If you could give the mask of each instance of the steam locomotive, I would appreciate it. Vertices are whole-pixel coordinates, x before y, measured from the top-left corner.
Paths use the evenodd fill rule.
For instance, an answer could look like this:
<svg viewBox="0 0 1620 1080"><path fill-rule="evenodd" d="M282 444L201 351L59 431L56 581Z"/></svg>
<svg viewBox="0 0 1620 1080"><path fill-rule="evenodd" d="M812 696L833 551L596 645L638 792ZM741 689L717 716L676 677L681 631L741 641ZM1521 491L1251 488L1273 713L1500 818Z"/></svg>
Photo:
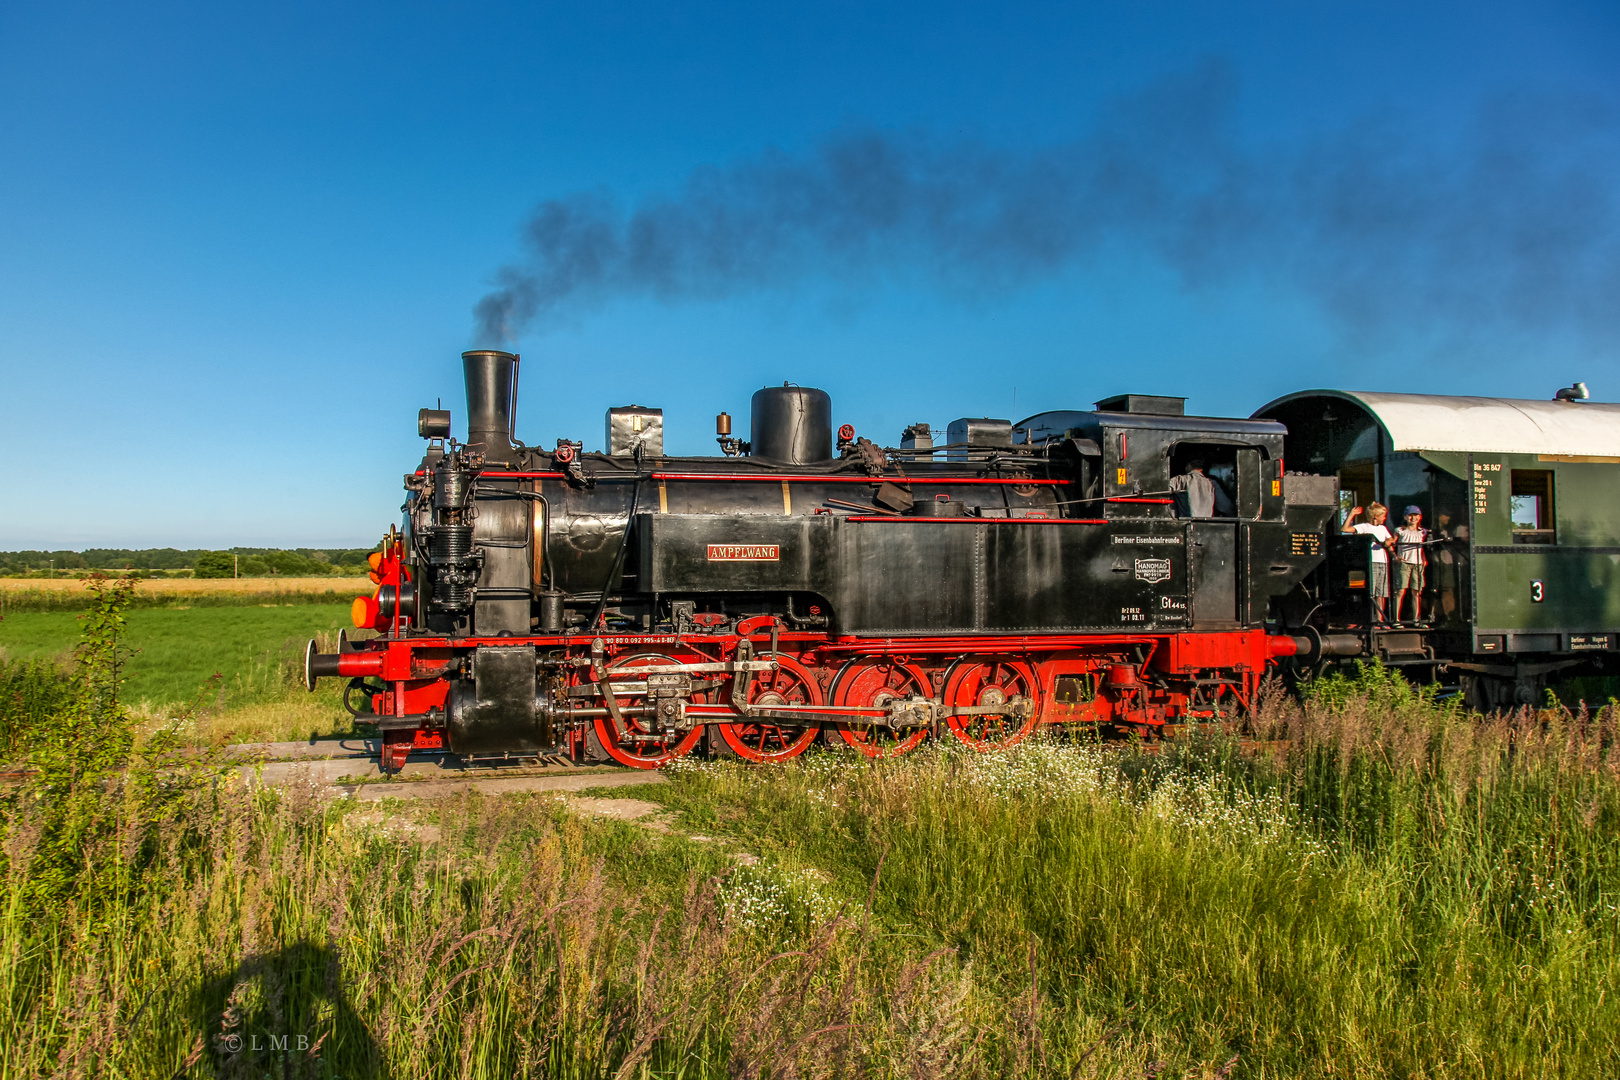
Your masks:
<svg viewBox="0 0 1620 1080"><path fill-rule="evenodd" d="M428 450L406 481L403 519L372 557L373 594L355 600L352 622L377 636L306 654L306 679L347 678L346 706L381 730L384 769L399 769L413 749L444 749L460 755L554 755L654 769L697 749L759 762L787 760L821 740L883 758L945 736L984 750L1012 745L1043 724L1094 724L1141 732L1247 709L1269 669L1379 653L1378 629L1335 591L1330 560L1366 567L1370 541L1337 535L1338 475L1286 471L1288 429L1279 420L1184 416L1184 398L1129 394L1097 402L1093 411L1048 411L1018 422L972 417L951 422L940 445L928 424L909 425L894 449L834 425L829 395L803 386L766 387L753 394L748 439L733 436L728 414L717 417L718 456L665 456L660 409L610 408L602 453L565 438L544 449L515 441L512 422L520 359L502 351L465 352L467 440L453 440L448 411L422 409L417 424ZM1191 517L1170 481L1196 460L1231 498L1231 517Z"/></svg>

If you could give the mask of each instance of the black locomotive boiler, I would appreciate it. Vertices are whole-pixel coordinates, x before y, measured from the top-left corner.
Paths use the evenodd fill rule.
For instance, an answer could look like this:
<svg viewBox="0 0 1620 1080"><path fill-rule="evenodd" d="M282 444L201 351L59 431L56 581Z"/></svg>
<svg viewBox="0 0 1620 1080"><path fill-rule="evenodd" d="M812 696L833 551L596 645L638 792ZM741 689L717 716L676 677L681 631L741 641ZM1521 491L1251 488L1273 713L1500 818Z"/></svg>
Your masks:
<svg viewBox="0 0 1620 1080"><path fill-rule="evenodd" d="M884 448L834 423L828 394L793 385L755 392L746 441L719 415L720 456L674 458L663 453L661 412L633 406L608 411L603 453L564 438L543 449L516 442L511 428L519 358L500 351L464 353L469 420L466 441L452 439L449 413L423 409L418 422L429 449L407 480L403 521L373 558L374 595L355 601L354 622L380 635L307 658L307 678L347 677L383 733L385 768L397 768L413 748L443 748L462 755L559 753L653 769L699 747L758 761L786 760L822 738L877 756L897 754L946 733L976 748L1007 747L1043 724L1097 723L1143 730L1244 709L1277 659L1362 651L1363 640L1277 622L1277 611L1321 566L1337 497L1336 478L1286 473L1281 422L1183 416L1182 398L1130 395L1099 401L1093 411L1050 411L1017 423L968 417L950 424L941 444L925 424L907 427L898 448ZM1196 458L1232 494L1232 516L1185 517L1169 482Z"/></svg>

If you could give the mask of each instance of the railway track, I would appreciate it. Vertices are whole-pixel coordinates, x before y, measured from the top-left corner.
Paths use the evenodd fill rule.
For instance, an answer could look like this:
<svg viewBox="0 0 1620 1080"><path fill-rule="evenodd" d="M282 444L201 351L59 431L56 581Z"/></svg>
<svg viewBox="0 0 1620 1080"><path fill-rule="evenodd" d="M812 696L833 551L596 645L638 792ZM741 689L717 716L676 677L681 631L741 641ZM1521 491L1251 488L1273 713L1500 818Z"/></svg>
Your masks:
<svg viewBox="0 0 1620 1080"><path fill-rule="evenodd" d="M661 771L630 768L614 764L579 764L562 755L464 759L444 751L416 754L399 772L387 773L382 770L382 739L355 737L338 740L233 744L224 751L248 785L280 786L297 782L326 787L366 800L385 798L438 798L476 790L488 794L536 792L575 792L595 788L616 788L668 782ZM1291 744L1286 740L1261 740L1244 737L1240 721L1223 725L1228 735L1236 735L1243 754L1262 754L1283 751ZM1139 742L1137 751L1156 755L1189 733L1183 725L1165 725L1163 737ZM20 783L28 777L28 771L0 771L0 786Z"/></svg>
<svg viewBox="0 0 1620 1080"><path fill-rule="evenodd" d="M381 768L381 739L353 738L338 741L238 744L226 748L248 784L280 785L303 782L336 789L362 799L393 797L436 798L477 790L485 793L562 792L666 782L661 773L609 765L578 765L561 756L466 760L447 753L417 755L397 773L385 774Z"/></svg>

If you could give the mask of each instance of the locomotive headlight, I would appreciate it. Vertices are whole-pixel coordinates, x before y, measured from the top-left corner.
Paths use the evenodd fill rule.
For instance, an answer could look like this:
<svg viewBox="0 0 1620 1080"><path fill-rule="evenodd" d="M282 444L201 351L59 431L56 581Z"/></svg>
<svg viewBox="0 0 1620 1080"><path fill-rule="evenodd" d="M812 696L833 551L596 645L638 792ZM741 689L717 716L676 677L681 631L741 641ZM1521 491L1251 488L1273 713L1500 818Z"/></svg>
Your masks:
<svg viewBox="0 0 1620 1080"><path fill-rule="evenodd" d="M362 596L356 598L351 605L351 620L356 628L363 629L374 629L381 611L377 596L368 597Z"/></svg>
<svg viewBox="0 0 1620 1080"><path fill-rule="evenodd" d="M445 438L450 435L451 427L451 416L449 410L431 409L419 409L418 425L419 435L424 438Z"/></svg>

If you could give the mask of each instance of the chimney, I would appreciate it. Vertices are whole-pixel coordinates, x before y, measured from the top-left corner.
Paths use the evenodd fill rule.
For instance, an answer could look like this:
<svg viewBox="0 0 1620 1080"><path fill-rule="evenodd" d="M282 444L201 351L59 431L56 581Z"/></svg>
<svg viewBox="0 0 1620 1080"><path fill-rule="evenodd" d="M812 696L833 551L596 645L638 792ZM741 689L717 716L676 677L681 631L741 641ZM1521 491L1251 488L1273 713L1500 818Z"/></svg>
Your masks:
<svg viewBox="0 0 1620 1080"><path fill-rule="evenodd" d="M513 420L519 358L515 354L491 350L463 352L468 410L468 445L489 459L499 461L509 460L512 452Z"/></svg>

